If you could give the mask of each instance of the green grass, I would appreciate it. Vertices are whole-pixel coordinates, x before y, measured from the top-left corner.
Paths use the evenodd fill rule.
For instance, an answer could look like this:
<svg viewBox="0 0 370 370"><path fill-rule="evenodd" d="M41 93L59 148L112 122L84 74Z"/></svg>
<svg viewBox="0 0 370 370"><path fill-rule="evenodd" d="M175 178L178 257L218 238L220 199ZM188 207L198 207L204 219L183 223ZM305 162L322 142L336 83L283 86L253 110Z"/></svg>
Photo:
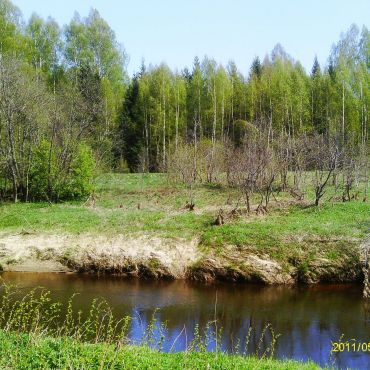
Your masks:
<svg viewBox="0 0 370 370"><path fill-rule="evenodd" d="M369 204L358 202L327 204L319 208L313 206L308 208L292 207L284 211L277 211L261 219L256 218L252 220L240 219L235 222L208 229L203 234L201 242L205 251L214 249L219 256L228 259L228 249L224 249L226 244L236 247L240 254L240 258L251 253L278 261L289 271L292 266L297 267L301 280L306 281L311 274L316 274L316 265L317 261L324 265L326 260L331 266L326 272L335 267L330 278L340 280L340 276L346 280L350 276L350 281L355 278L354 272L358 270L359 256L357 247L370 230L369 214L370 214Z"/></svg>
<svg viewBox="0 0 370 370"><path fill-rule="evenodd" d="M0 203L0 231L11 232L89 233L112 235L119 234L147 234L165 237L178 237L187 238L200 237L204 246L218 247L226 243L237 246L252 247L258 251L267 248L266 252L276 255L279 248L283 250L300 240L308 241L340 238L348 240L353 238L362 239L370 228L369 216L370 206L368 202L357 201L342 203L325 203L320 207L286 206L273 205L267 216L242 216L220 227L212 226L219 208L225 207L228 197L235 204L239 193L234 189L229 189L224 186L211 186L207 184L199 184L195 190L196 212L188 212L184 207L188 198L187 190L184 186L172 183L164 174L106 174L97 178L95 188L96 208L84 201L49 205L45 203ZM286 201L290 196L286 193L281 193L277 195L278 201ZM329 188L328 193L333 194L333 188ZM336 254L329 251L330 257ZM308 194L311 187L306 186ZM259 200L256 194L254 202Z"/></svg>
<svg viewBox="0 0 370 370"><path fill-rule="evenodd" d="M48 203L0 203L0 230L12 232L52 232L114 234L155 233L165 237L175 237L179 235L190 238L212 222L214 212L206 213L197 216L188 212L184 208L188 197L186 188L170 183L165 175L157 174L144 175L138 174L128 174L124 175L108 174L97 178L95 191L96 203L95 208L83 201L49 205ZM201 186L196 191L197 195L197 207L206 207L212 205L224 204L227 198L227 190L214 190L206 186Z"/></svg>
<svg viewBox="0 0 370 370"><path fill-rule="evenodd" d="M312 362L306 363L288 360L282 361L267 359L260 359L253 357L245 357L220 353L193 352L165 353L149 349L148 347L128 346L117 347L117 345L105 343L98 343L92 344L81 342L64 337L58 338L43 337L26 334L11 333L0 331L0 367L8 369L120 369L213 369L291 369L317 369L321 368Z"/></svg>
<svg viewBox="0 0 370 370"><path fill-rule="evenodd" d="M320 242L331 242L334 238L337 243L342 238L348 242L351 238L361 239L369 232L370 226L369 214L370 210L369 204L359 202L327 204L319 208L315 207L300 208L296 206L284 211L278 211L266 217L249 220L244 218L218 227L211 227L203 233L203 245L209 245L220 246L226 244L234 245L239 247L248 246L257 250L264 249L268 253L271 248L280 249L283 254L285 246L291 248L292 244L297 244L297 240L309 243Z"/></svg>

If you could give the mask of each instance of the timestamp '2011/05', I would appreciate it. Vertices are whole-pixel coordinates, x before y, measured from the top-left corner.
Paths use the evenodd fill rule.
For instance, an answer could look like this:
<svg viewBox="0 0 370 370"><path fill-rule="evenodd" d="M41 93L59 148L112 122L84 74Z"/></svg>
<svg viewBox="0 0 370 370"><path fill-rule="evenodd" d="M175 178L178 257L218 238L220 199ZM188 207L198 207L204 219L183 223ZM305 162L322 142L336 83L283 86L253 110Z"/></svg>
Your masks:
<svg viewBox="0 0 370 370"><path fill-rule="evenodd" d="M368 342L358 342L354 339L351 340L342 342L332 342L332 347L331 352L335 353L342 352L369 352L370 354L370 341Z"/></svg>

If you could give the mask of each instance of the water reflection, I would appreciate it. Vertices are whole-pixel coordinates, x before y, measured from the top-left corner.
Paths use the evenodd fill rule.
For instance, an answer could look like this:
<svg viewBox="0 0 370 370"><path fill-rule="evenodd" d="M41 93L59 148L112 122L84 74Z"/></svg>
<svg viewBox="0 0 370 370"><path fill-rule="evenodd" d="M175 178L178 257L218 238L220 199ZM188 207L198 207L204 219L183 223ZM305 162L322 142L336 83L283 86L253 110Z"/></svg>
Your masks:
<svg viewBox="0 0 370 370"><path fill-rule="evenodd" d="M118 316L131 315L135 317L131 329L131 339L139 341L143 334L143 330L150 321L156 308L160 308L156 317L167 324L166 340L164 344L164 350L183 350L192 339L195 326L199 325L200 329L204 330L208 322L216 317L218 326L223 328L222 349L229 351L239 343L240 352L244 350L246 337L249 327L253 327L248 348L252 353L257 350L263 328L269 323L280 336L277 343L276 356L280 358L311 359L323 365L330 360L331 341L338 340L343 333L346 338L354 338L359 342L370 342L370 324L368 311L361 296L361 286L351 285L319 285L311 287L268 287L257 285L243 285L221 284L208 286L177 281L147 282L109 277L96 277L84 275L13 273L3 273L2 277L5 281L18 284L26 290L40 285L53 291L53 297L65 303L75 291L80 293L75 299L75 308L80 309L87 308L93 299L97 297L105 298ZM335 365L341 368L347 367L365 369L370 361L370 353L356 352L344 352L331 357L331 361L335 361ZM267 347L269 340L268 336L261 347ZM214 343L210 343L208 349L212 350Z"/></svg>

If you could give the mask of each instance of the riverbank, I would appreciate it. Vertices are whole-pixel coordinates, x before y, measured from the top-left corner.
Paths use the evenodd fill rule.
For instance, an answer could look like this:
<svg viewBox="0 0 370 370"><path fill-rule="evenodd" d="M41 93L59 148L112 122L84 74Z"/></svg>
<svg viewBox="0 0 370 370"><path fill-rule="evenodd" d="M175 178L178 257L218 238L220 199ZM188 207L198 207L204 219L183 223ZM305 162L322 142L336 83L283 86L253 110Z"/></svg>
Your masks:
<svg viewBox="0 0 370 370"><path fill-rule="evenodd" d="M245 369L249 368L258 369L302 369L309 370L320 369L320 367L312 362L305 363L291 360L282 361L269 359L260 359L253 357L245 357L220 353L193 352L165 353L153 350L147 347L125 345L121 346L105 343L95 343L91 344L77 341L65 337L59 338L54 338L25 334L11 333L0 331L0 368L29 369L51 368L66 369L74 368L83 369L105 369L109 368L130 369Z"/></svg>
<svg viewBox="0 0 370 370"><path fill-rule="evenodd" d="M253 212L247 214L241 206L235 216L226 218L224 225L217 226L214 222L221 208L226 216L234 209L239 195L235 189L200 184L194 191L195 208L192 213L186 208L187 188L169 182L167 177L157 174L144 175L138 174L115 175L109 174L98 179L94 198L87 201L58 204L32 203L4 204L0 205L0 264L5 271L40 271L109 273L130 277L200 280L205 282L216 280L261 282L267 284L277 284L360 281L362 277L361 262L362 250L370 225L370 203L359 201L344 202L335 201L333 189L328 190L329 201L319 208L311 206L309 186L307 190L306 200L293 201L288 193L279 192L271 203L268 213L260 214Z"/></svg>
<svg viewBox="0 0 370 370"><path fill-rule="evenodd" d="M199 239L186 240L178 238L173 239L148 236L136 237L120 235L110 237L90 234L16 234L0 234L0 246L1 266L4 271L43 272L69 272L109 274L146 279L187 279L208 282L216 280L232 281L259 282L270 284L289 284L299 282L352 282L361 280L361 250L359 241L342 239L327 239L303 240L296 243L290 251L284 251L283 258L274 258L263 250L259 253L251 248L244 249L231 244L226 244L221 248L202 245ZM316 257L310 259L314 252Z"/></svg>

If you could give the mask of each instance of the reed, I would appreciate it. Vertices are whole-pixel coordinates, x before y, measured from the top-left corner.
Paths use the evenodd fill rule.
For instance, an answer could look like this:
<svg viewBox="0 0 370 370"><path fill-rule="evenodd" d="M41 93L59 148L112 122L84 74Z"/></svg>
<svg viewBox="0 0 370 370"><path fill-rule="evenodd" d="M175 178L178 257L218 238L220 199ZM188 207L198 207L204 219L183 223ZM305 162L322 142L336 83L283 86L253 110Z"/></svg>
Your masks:
<svg viewBox="0 0 370 370"><path fill-rule="evenodd" d="M189 368L207 368L207 364L227 363L227 367L216 368L245 368L246 362L257 364L269 364L267 368L301 368L302 363L273 361L274 351L278 337L269 323L263 329L257 350L253 352L249 350L249 341L254 328L249 328L245 338L245 347L242 354L238 341L232 351L233 355L226 355L221 348L223 329L217 325L217 319L209 321L203 329L196 325L190 341L185 326L173 342L167 354L163 353L163 345L167 338L167 325L158 318L158 310L155 310L149 322L143 329L143 334L140 340L134 343L129 337L132 321L141 319L128 316L117 318L107 302L102 299L94 299L86 312L74 308L75 293L65 305L52 299L52 292L40 287L35 288L26 294L19 288L3 283L0 288L0 341L2 345L0 349L0 367L15 369L50 368L108 369L135 368L135 359L146 368L155 367L156 360L163 364L158 368ZM180 353L173 353L174 346L182 335L185 340L185 349ZM308 368L318 368L313 364L307 364ZM264 346L269 339L268 347ZM147 357L147 363L142 357ZM32 364L38 364L34 368Z"/></svg>

